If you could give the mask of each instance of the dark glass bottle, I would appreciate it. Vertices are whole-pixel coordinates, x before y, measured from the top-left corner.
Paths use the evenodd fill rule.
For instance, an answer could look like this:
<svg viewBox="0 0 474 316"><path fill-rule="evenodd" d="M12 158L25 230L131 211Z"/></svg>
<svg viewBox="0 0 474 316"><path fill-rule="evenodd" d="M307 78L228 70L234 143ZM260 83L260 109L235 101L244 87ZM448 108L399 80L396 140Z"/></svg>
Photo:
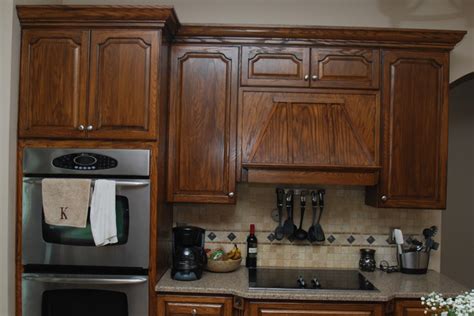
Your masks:
<svg viewBox="0 0 474 316"><path fill-rule="evenodd" d="M256 268L257 264L257 247L258 243L257 239L255 235L255 225L251 223L250 228L250 233L248 237L247 238L247 246L246 267L248 268Z"/></svg>

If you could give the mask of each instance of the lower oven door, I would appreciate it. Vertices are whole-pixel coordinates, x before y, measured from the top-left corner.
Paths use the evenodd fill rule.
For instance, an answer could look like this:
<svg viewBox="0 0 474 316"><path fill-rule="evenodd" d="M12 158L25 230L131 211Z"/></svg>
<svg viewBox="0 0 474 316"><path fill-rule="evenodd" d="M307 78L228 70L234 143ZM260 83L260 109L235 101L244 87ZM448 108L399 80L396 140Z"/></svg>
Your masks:
<svg viewBox="0 0 474 316"><path fill-rule="evenodd" d="M22 315L29 316L102 316L106 315L123 316L148 316L148 281L147 276L127 275L93 275L24 273L22 277Z"/></svg>
<svg viewBox="0 0 474 316"><path fill-rule="evenodd" d="M22 236L22 261L24 265L35 264L58 265L105 266L133 267L148 268L149 254L150 199L150 183L148 179L114 179L116 183L116 214L118 243L102 247L95 246L92 236L89 219L86 228L80 228L49 225L45 223L43 214L41 182L43 178L29 177L23 179Z"/></svg>

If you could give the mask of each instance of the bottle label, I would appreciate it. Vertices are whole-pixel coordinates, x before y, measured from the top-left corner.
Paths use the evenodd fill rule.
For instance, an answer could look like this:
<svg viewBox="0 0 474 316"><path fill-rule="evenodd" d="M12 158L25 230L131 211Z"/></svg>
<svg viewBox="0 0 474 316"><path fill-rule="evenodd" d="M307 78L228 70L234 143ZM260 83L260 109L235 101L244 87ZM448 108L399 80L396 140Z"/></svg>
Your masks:
<svg viewBox="0 0 474 316"><path fill-rule="evenodd" d="M251 254L256 254L257 252L257 248L248 248L248 253Z"/></svg>

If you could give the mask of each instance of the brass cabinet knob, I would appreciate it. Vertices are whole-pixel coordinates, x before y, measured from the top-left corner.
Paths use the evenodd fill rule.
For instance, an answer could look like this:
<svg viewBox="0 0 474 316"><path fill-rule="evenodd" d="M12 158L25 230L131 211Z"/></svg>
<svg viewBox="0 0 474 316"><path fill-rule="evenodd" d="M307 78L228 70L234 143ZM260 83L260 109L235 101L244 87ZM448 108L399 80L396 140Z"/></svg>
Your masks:
<svg viewBox="0 0 474 316"><path fill-rule="evenodd" d="M192 309L191 314L193 315L197 315L197 310L196 309Z"/></svg>
<svg viewBox="0 0 474 316"><path fill-rule="evenodd" d="M387 202L388 198L386 195L382 195L381 198L381 200L385 202L386 200Z"/></svg>
<svg viewBox="0 0 474 316"><path fill-rule="evenodd" d="M84 125L83 126L82 124L78 126L78 130L80 131L84 131L85 128Z"/></svg>
<svg viewBox="0 0 474 316"><path fill-rule="evenodd" d="M318 76L317 75L313 75L312 78L312 80L318 80Z"/></svg>
<svg viewBox="0 0 474 316"><path fill-rule="evenodd" d="M93 126L91 125L89 125L86 127L87 131L92 131L93 130Z"/></svg>
<svg viewBox="0 0 474 316"><path fill-rule="evenodd" d="M229 194L228 192L228 196L232 198L232 196L233 198L235 194L233 193L235 192L230 192Z"/></svg>
<svg viewBox="0 0 474 316"><path fill-rule="evenodd" d="M309 79L309 75L305 75L304 78L305 81L308 81Z"/></svg>

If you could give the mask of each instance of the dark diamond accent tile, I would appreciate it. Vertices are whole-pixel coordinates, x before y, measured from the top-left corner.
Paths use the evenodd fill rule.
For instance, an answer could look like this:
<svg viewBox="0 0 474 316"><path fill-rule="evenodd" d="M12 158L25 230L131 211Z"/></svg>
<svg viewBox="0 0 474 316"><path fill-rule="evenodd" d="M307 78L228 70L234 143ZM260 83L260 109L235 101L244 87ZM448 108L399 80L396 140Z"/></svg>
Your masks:
<svg viewBox="0 0 474 316"><path fill-rule="evenodd" d="M231 241L235 240L237 236L233 233L232 232L228 234L227 238Z"/></svg>
<svg viewBox="0 0 474 316"><path fill-rule="evenodd" d="M212 232L208 234L208 237L212 242L217 236Z"/></svg>
<svg viewBox="0 0 474 316"><path fill-rule="evenodd" d="M374 237L372 236L370 236L366 239L369 244L372 244L376 241Z"/></svg>
<svg viewBox="0 0 474 316"><path fill-rule="evenodd" d="M296 239L295 238L293 235L289 235L291 236L288 236L288 240L291 242L292 242Z"/></svg>
<svg viewBox="0 0 474 316"><path fill-rule="evenodd" d="M330 235L327 239L328 242L332 244L336 239L333 235Z"/></svg>
<svg viewBox="0 0 474 316"><path fill-rule="evenodd" d="M274 233L270 233L267 237L267 239L271 242L275 240L275 236Z"/></svg>
<svg viewBox="0 0 474 316"><path fill-rule="evenodd" d="M350 243L348 244L352 244L355 240L355 239L351 234L351 236L347 238L347 241Z"/></svg>
<svg viewBox="0 0 474 316"><path fill-rule="evenodd" d="M391 244L391 240L392 239L388 238L385 240L387 244Z"/></svg>

